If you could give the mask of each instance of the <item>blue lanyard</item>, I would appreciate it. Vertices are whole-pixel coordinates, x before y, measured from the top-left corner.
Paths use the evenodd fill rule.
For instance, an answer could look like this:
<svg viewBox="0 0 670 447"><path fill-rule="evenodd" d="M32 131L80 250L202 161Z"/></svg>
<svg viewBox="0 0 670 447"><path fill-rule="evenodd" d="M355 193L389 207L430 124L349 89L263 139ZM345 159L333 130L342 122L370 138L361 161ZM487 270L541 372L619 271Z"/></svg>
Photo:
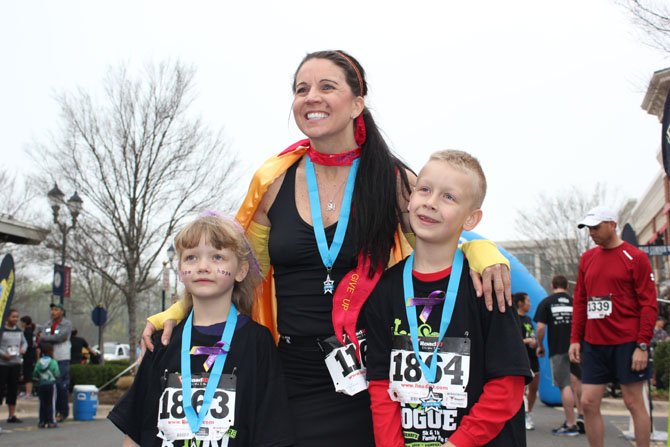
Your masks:
<svg viewBox="0 0 670 447"><path fill-rule="evenodd" d="M329 272L341 249L348 224L356 174L360 159L353 160L348 176L335 233L332 243L329 248L327 241L321 213L321 208L316 177L313 164L308 154L306 158L305 170L308 189L313 227L318 249L324 265Z"/></svg>
<svg viewBox="0 0 670 447"><path fill-rule="evenodd" d="M214 393L218 385L227 356L227 352L218 355L208 379L202 405L198 415L192 405L191 372L191 361L190 357L192 324L193 312L191 311L183 329L182 337L181 358L182 397L184 410L192 432L196 434L199 430L210 408ZM237 321L237 309L232 302L230 308L221 340L229 352Z"/></svg>
<svg viewBox="0 0 670 447"><path fill-rule="evenodd" d="M430 367L421 359L419 350L418 339L418 326L415 306L408 304L414 295L412 272L414 253L410 255L405 264L403 271L403 284L406 307L405 306L410 332L410 336L414 352L417 360L428 383L434 383L436 375L437 365L437 351L450 323L458 291L463 264L463 254L461 250L457 248L455 253L443 307L438 340L433 351L432 360Z"/></svg>

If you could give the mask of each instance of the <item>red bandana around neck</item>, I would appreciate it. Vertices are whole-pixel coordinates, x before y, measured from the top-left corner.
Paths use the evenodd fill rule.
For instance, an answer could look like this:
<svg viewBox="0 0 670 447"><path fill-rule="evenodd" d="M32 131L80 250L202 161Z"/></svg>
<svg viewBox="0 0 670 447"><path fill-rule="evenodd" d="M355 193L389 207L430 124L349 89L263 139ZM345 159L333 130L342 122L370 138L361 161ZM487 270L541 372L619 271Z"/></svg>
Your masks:
<svg viewBox="0 0 670 447"><path fill-rule="evenodd" d="M307 149L307 153L313 163L328 166L351 166L354 160L360 157L361 151L360 146L354 149L346 152L333 154L326 154L317 151L310 145Z"/></svg>

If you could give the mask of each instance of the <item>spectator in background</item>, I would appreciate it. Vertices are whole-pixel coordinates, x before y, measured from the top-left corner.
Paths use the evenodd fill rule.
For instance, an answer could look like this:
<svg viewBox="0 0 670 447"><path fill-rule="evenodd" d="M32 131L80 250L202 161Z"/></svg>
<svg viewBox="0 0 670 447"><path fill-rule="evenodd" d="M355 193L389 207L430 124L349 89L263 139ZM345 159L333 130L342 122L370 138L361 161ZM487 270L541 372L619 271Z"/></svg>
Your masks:
<svg viewBox="0 0 670 447"><path fill-rule="evenodd" d="M533 377L526 387L525 390L526 412L525 417L525 426L526 430L534 430L534 423L532 415L532 411L536 400L539 381L539 362L536 354L537 340L531 319L527 314L531 307L531 303L528 295L524 291L513 294L513 298L519 318L521 334L528 356Z"/></svg>
<svg viewBox="0 0 670 447"><path fill-rule="evenodd" d="M573 312L573 299L567 292L568 284L567 278L562 275L558 275L551 279L553 293L542 300L538 306L534 318L537 325L538 348L536 353L540 357L544 357L545 353L543 342L545 333L547 333L550 364L553 384L560 390L562 403L565 419L562 425L552 430L553 434L559 436L574 436L585 433L585 427L580 400L581 396L581 370L579 365L570 362L568 354ZM575 419L574 408L576 404L578 413Z"/></svg>
<svg viewBox="0 0 670 447"><path fill-rule="evenodd" d="M615 380L620 383L624 402L633 419L635 442L638 447L650 446L651 421L644 400L644 384L650 376L649 359L649 345L653 334L654 322L658 314L656 288L650 263L647 255L632 245L622 240L617 233L617 217L615 212L605 207L595 207L578 224L578 228L588 227L589 235L597 246L583 253L580 260L573 302L573 318L569 356L571 361L582 364L582 403L585 419L587 437L591 447L602 447L604 443L604 424L600 408L607 384Z"/></svg>
<svg viewBox="0 0 670 447"><path fill-rule="evenodd" d="M36 363L37 355L37 348L35 331L36 327L31 317L26 315L20 318L21 325L23 329L23 334L27 343L27 349L23 356L22 371L23 382L25 387L25 393L21 393L20 396L27 399L31 399L33 392L33 386L32 375L34 367Z"/></svg>
<svg viewBox="0 0 670 447"><path fill-rule="evenodd" d="M19 312L15 309L10 309L0 341L0 405L5 398L9 410L7 423L22 423L15 415L19 381L21 370L21 359L27 348L27 343L21 330L17 325L19 318Z"/></svg>
<svg viewBox="0 0 670 447"><path fill-rule="evenodd" d="M57 379L60 375L58 364L52 357L54 353L54 348L51 343L45 342L41 344L42 355L35 367L33 373L33 377L37 382L37 391L40 403L39 410L39 419L38 428L57 428L54 418L54 393L56 393L56 385Z"/></svg>
<svg viewBox="0 0 670 447"><path fill-rule="evenodd" d="M664 317L659 315L657 318L655 325L652 339L651 343L654 347L660 342L666 341L670 340L670 336L665 329L666 321Z"/></svg>
<svg viewBox="0 0 670 447"><path fill-rule="evenodd" d="M53 359L57 361L60 374L57 380L56 417L56 422L61 422L67 418L69 414L68 392L71 349L71 344L70 339L72 328L71 322L65 318L65 310L62 304L56 304L52 303L50 306L51 314L51 319L44 324L40 336L40 341L51 343L54 350Z"/></svg>
<svg viewBox="0 0 670 447"><path fill-rule="evenodd" d="M89 346L86 340L82 337L77 336L78 332L76 328L72 330L70 339L71 345L71 351L70 364L81 364L85 363L83 353L83 349L90 350Z"/></svg>

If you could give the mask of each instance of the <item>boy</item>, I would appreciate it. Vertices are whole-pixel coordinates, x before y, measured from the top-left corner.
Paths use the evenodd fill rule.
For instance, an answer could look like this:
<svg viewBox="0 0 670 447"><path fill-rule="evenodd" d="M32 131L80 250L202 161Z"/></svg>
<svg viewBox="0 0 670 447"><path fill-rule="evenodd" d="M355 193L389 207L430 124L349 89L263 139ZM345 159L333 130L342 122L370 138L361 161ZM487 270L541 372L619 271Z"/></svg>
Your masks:
<svg viewBox="0 0 670 447"><path fill-rule="evenodd" d="M484 445L497 446L525 446L523 399L524 386L531 376L528 360L519 332L516 311L508 307L504 312L488 312L483 301L476 299L467 261L457 247L462 230L472 230L479 222L483 213L480 209L486 190L486 180L477 159L464 152L451 150L434 153L420 172L408 206L410 223L416 236L416 245L413 255L385 272L371 296L366 309L367 329L367 372L377 446L449 446L464 447Z"/></svg>
<svg viewBox="0 0 670 447"><path fill-rule="evenodd" d="M33 378L37 383L37 391L40 403L39 410L39 428L56 428L57 426L54 419L55 407L56 380L60 375L58 364L52 357L53 356L54 348L52 344L47 342L42 342L40 346L42 355L35 367L33 373Z"/></svg>

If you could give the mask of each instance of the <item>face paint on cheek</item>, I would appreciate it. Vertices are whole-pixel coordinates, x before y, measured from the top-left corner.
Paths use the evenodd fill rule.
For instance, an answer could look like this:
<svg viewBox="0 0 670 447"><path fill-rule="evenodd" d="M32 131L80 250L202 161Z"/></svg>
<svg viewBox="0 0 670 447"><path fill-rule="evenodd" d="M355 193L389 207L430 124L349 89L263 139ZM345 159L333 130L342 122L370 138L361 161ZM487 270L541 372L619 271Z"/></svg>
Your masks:
<svg viewBox="0 0 670 447"><path fill-rule="evenodd" d="M183 283L185 277L188 277L192 275L192 271L190 270L183 270L181 271L180 272L180 279Z"/></svg>
<svg viewBox="0 0 670 447"><path fill-rule="evenodd" d="M225 270L219 269L217 269L217 274L221 275L222 276L230 276L232 275L231 272Z"/></svg>

